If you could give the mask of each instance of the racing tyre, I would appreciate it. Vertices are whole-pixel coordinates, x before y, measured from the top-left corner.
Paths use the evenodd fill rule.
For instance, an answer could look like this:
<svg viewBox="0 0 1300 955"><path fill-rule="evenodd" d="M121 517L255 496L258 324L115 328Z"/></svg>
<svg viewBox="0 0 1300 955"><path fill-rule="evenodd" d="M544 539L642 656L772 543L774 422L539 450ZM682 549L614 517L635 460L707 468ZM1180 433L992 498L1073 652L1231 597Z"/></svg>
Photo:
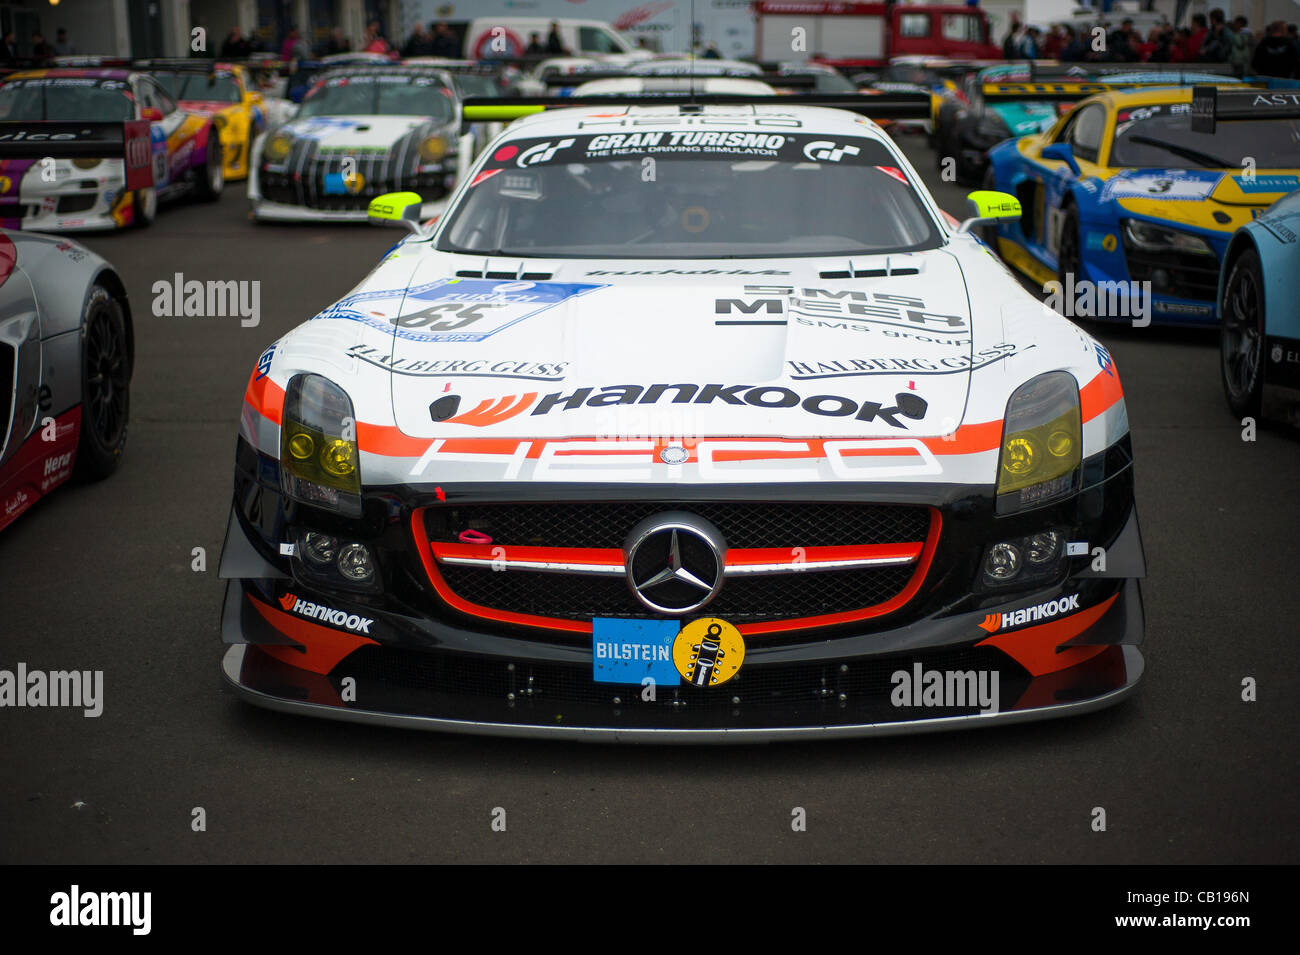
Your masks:
<svg viewBox="0 0 1300 955"><path fill-rule="evenodd" d="M1265 336L1263 276L1258 252L1249 248L1236 258L1225 281L1223 299L1221 303L1220 343L1222 380L1228 404L1237 417L1258 416L1262 403Z"/></svg>
<svg viewBox="0 0 1300 955"><path fill-rule="evenodd" d="M95 481L109 476L116 469L126 441L129 409L130 355L124 314L120 305L102 285L92 286L83 317L81 427L75 465L76 476L82 480Z"/></svg>
<svg viewBox="0 0 1300 955"><path fill-rule="evenodd" d="M211 202L219 199L224 187L224 177L222 147L215 129L208 134L206 162L197 171L197 193L200 201Z"/></svg>
<svg viewBox="0 0 1300 955"><path fill-rule="evenodd" d="M134 209L133 224L139 228L145 228L152 224L156 219L158 203L157 194L155 187L150 187L145 189L136 190L133 196L133 205Z"/></svg>

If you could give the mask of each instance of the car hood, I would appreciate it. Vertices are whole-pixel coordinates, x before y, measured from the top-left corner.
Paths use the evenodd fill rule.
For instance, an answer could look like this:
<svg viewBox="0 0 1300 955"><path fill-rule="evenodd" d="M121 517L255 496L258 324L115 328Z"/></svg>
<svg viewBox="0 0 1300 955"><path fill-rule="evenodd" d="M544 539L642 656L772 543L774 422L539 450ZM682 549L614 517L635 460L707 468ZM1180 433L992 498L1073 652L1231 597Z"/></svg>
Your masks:
<svg viewBox="0 0 1300 955"><path fill-rule="evenodd" d="M1144 169L1125 169L1108 179L1101 188L1100 201L1115 201L1120 207L1134 213L1201 228L1225 232L1231 232L1289 192L1300 188L1300 178L1292 170L1257 170L1250 176L1241 172L1210 169Z"/></svg>
<svg viewBox="0 0 1300 955"><path fill-rule="evenodd" d="M359 115L355 116L315 116L295 119L285 125L280 131L296 140L315 142L320 150L345 147L353 149L376 148L388 148L420 127L438 125L427 117L409 116L381 116Z"/></svg>
<svg viewBox="0 0 1300 955"><path fill-rule="evenodd" d="M855 259L851 267L871 278L827 277L851 268L847 259L809 259L806 267L792 269L790 260L709 264L698 261L507 261L434 254L421 255L404 287L394 289L392 264L319 317L355 321L359 330L347 353L364 367L388 373L395 424L407 435L424 438L467 436L612 436L675 435L904 437L949 434L963 418L971 369L996 363L1016 349L1002 341L1000 322L988 348L974 338L966 283L956 258L942 251Z"/></svg>

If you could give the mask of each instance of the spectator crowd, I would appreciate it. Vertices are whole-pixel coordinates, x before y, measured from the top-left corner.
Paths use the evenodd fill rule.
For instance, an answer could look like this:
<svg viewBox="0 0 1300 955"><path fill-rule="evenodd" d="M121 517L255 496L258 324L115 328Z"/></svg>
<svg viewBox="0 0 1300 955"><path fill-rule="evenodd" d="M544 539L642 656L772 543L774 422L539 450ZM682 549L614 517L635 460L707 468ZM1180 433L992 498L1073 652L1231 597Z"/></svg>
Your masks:
<svg viewBox="0 0 1300 955"><path fill-rule="evenodd" d="M1245 16L1235 16L1229 23L1222 9L1214 8L1208 15L1197 13L1191 17L1191 26L1175 28L1167 21L1152 27L1144 38L1134 27L1133 19L1123 19L1117 27L1104 22L1099 30L1089 27L1079 29L1064 23L1053 24L1045 31L1037 25L1023 23L1014 11L1001 47L1006 59L1051 59L1066 62L1144 62L1177 64L1228 63L1240 74L1300 79L1300 46L1296 25L1277 20L1267 25L1263 36L1256 36Z"/></svg>

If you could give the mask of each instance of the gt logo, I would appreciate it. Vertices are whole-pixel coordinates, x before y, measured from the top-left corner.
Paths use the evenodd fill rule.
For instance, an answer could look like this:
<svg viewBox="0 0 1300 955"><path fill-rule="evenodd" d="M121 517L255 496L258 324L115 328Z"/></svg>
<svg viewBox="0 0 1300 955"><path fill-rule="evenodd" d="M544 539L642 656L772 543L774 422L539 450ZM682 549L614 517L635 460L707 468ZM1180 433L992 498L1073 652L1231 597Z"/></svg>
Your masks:
<svg viewBox="0 0 1300 955"><path fill-rule="evenodd" d="M849 144L841 147L830 141L815 141L807 144L803 150L803 155L810 160L817 161L839 162L845 155L854 156L860 153L860 148Z"/></svg>
<svg viewBox="0 0 1300 955"><path fill-rule="evenodd" d="M525 167L529 165L547 162L553 157L558 150L572 146L576 140L572 138L566 138L553 145L549 142L540 143L525 150L520 154L516 161L519 167Z"/></svg>

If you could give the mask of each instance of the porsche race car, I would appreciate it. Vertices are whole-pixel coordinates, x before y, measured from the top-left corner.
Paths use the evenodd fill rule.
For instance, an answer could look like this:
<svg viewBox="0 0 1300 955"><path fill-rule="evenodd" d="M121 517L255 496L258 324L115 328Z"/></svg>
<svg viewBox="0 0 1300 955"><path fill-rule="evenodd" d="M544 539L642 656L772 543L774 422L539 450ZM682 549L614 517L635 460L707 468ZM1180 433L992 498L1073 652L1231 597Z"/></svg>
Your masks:
<svg viewBox="0 0 1300 955"><path fill-rule="evenodd" d="M211 115L222 146L223 172L226 180L233 181L247 178L253 141L264 131L275 128L288 118L288 102L264 95L252 81L249 71L242 64L186 60L178 62L150 64L150 73L186 112Z"/></svg>
<svg viewBox="0 0 1300 955"><path fill-rule="evenodd" d="M809 100L665 95L639 106L613 98L470 101L465 121L525 113L485 150L436 223L421 223L420 195L377 196L370 217L411 230L351 292L263 350L248 378L239 430L233 500L222 557L224 676L240 697L261 706L330 718L464 732L648 741L747 741L944 729L1080 713L1125 698L1143 675L1142 555L1126 409L1118 372L1106 348L1028 294L970 230L984 220L1017 214L1014 197L973 193L974 217L960 224L943 214L900 149L871 119L926 116L928 96L845 96L836 109L805 105Z"/></svg>
<svg viewBox="0 0 1300 955"><path fill-rule="evenodd" d="M459 104L451 78L442 70L393 66L362 67L331 70L309 91L293 119L254 144L248 193L254 218L259 221L281 220L365 222L368 203L377 196L397 189L421 194L430 216L456 183L460 163Z"/></svg>
<svg viewBox="0 0 1300 955"><path fill-rule="evenodd" d="M6 228L59 232L146 226L154 220L160 200L191 193L203 202L219 199L224 186L221 145L212 116L186 111L148 74L121 69L49 69L12 73L0 81L0 224ZM128 180L125 158L102 158L92 155L68 159L27 149L43 134L37 129L44 123L66 123L73 127L51 135L78 136L91 124L117 123L143 128L145 160L151 169L148 186L134 187Z"/></svg>
<svg viewBox="0 0 1300 955"><path fill-rule="evenodd" d="M88 479L104 478L116 469L126 442L134 345L132 316L123 282L111 265L79 244L60 237L0 230L0 530L75 474Z"/></svg>
<svg viewBox="0 0 1300 955"><path fill-rule="evenodd" d="M1103 319L1209 324L1216 321L1220 264L1233 233L1300 184L1300 121L1260 111L1255 117L1201 133L1192 127L1192 87L1118 89L1085 99L1047 133L1003 142L990 151L989 187L1017 196L1025 214L1015 224L998 223L991 237L1007 262L1037 283L1059 282L1077 314ZM1075 290L1098 290L1089 304ZM1268 91L1257 89L1244 94L1255 97Z"/></svg>

